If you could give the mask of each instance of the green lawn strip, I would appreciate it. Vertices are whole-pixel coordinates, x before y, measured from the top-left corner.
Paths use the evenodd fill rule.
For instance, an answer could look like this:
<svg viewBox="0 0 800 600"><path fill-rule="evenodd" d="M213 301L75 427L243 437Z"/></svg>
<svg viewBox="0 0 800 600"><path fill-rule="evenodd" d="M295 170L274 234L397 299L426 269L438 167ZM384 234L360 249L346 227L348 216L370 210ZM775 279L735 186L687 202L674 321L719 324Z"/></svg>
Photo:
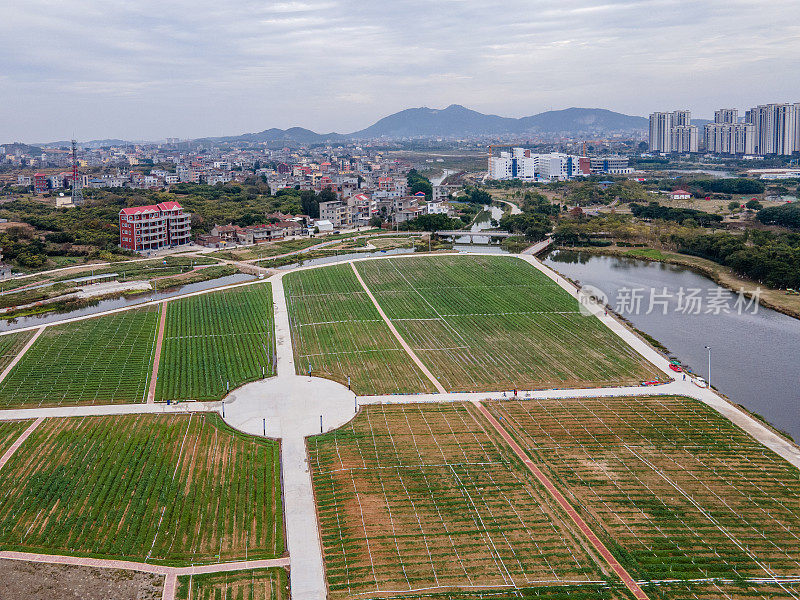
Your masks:
<svg viewBox="0 0 800 600"><path fill-rule="evenodd" d="M753 557L779 575L795 575L800 554L796 540L800 509L795 499L800 495L800 475L796 469L705 405L690 399L674 397L489 402L487 406L565 495L590 526L635 578L652 579L742 578L767 576Z"/></svg>
<svg viewBox="0 0 800 600"><path fill-rule="evenodd" d="M296 368L299 374L307 374L310 368L312 374L345 383L350 375L353 388L357 394L410 393L435 391L430 382L402 348L359 283L349 264L313 269L287 274L283 279L289 315Z"/></svg>
<svg viewBox="0 0 800 600"><path fill-rule="evenodd" d="M380 589L467 588L478 583L487 587L507 585L511 577L515 582L604 581L604 576L577 539L567 518L506 445L487 432L484 423L475 419L467 405L377 405L363 407L354 421L334 432L307 439L324 552L328 585L332 598L345 598L366 594L380 596Z"/></svg>
<svg viewBox="0 0 800 600"><path fill-rule="evenodd" d="M48 419L37 429L0 472L0 547L7 550L139 560L179 566L281 556L284 552L278 442L236 433L214 414L158 416L150 415Z"/></svg>
<svg viewBox="0 0 800 600"><path fill-rule="evenodd" d="M562 387L590 387L638 383L658 376L656 369L595 318L581 316L577 301L555 283L529 264L516 258L499 256L434 256L357 262L357 268L382 307L404 338L447 389L455 391L476 391Z"/></svg>
<svg viewBox="0 0 800 600"><path fill-rule="evenodd" d="M19 353L25 345L34 335L36 331L32 330L30 331L11 333L6 335L0 336L0 371L4 370Z"/></svg>
<svg viewBox="0 0 800 600"><path fill-rule="evenodd" d="M218 400L235 388L245 383L274 375L274 321L271 284L267 283L214 292L168 302L164 337L156 387L156 399L160 401L173 400Z"/></svg>
<svg viewBox="0 0 800 600"><path fill-rule="evenodd" d="M150 306L46 328L42 334L0 385L0 406L45 406L67 404L126 403L143 402L152 368L153 352L160 307Z"/></svg>
<svg viewBox="0 0 800 600"><path fill-rule="evenodd" d="M178 577L178 588L175 596L180 600L191 598L195 600L289 600L288 577L287 570L282 568L263 568L250 570L204 574Z"/></svg>

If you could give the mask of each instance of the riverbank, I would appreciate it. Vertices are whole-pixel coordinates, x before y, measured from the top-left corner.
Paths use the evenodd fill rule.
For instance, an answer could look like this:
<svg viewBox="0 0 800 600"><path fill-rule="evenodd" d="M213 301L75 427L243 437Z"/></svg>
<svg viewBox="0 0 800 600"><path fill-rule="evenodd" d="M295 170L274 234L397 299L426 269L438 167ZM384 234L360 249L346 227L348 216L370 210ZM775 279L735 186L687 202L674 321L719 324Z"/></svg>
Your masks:
<svg viewBox="0 0 800 600"><path fill-rule="evenodd" d="M636 248L613 246L606 247L558 247L558 249L567 250L589 254L635 259L683 266L709 278L718 285L737 293L742 289L747 297L752 297L752 292L757 286L761 289L759 300L760 305L800 320L800 295L791 295L782 290L766 287L755 281L739 276L726 266L699 257L647 247Z"/></svg>

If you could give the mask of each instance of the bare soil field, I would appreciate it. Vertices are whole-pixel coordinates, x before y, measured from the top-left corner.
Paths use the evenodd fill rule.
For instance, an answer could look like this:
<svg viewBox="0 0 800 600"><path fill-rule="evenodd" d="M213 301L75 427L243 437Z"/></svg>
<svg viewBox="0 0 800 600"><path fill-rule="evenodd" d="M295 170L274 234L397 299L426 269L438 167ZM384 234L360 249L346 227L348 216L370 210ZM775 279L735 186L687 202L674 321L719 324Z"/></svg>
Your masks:
<svg viewBox="0 0 800 600"><path fill-rule="evenodd" d="M0 599L9 600L160 600L162 596L164 576L118 570L61 565L56 565L9 560L0 560Z"/></svg>

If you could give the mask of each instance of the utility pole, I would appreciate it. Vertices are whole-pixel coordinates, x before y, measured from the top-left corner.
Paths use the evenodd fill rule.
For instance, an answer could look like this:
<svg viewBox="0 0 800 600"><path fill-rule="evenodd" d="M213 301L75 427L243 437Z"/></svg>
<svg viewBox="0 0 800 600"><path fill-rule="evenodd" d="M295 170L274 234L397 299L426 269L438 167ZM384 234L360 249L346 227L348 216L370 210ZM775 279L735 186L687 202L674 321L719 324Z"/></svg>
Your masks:
<svg viewBox="0 0 800 600"><path fill-rule="evenodd" d="M711 388L711 347L707 345L705 347L708 351L708 387Z"/></svg>

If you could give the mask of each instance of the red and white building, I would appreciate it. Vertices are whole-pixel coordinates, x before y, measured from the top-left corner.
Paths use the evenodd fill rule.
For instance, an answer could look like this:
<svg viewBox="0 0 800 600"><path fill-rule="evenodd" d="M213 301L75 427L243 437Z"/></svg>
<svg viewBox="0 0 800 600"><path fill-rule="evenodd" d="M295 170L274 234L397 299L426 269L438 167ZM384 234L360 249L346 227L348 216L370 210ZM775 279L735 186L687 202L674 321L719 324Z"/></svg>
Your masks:
<svg viewBox="0 0 800 600"><path fill-rule="evenodd" d="M154 250L189 243L191 234L190 214L184 212L180 204L176 202L166 202L153 205L126 208L121 210L119 214L120 236L120 247L137 252Z"/></svg>

